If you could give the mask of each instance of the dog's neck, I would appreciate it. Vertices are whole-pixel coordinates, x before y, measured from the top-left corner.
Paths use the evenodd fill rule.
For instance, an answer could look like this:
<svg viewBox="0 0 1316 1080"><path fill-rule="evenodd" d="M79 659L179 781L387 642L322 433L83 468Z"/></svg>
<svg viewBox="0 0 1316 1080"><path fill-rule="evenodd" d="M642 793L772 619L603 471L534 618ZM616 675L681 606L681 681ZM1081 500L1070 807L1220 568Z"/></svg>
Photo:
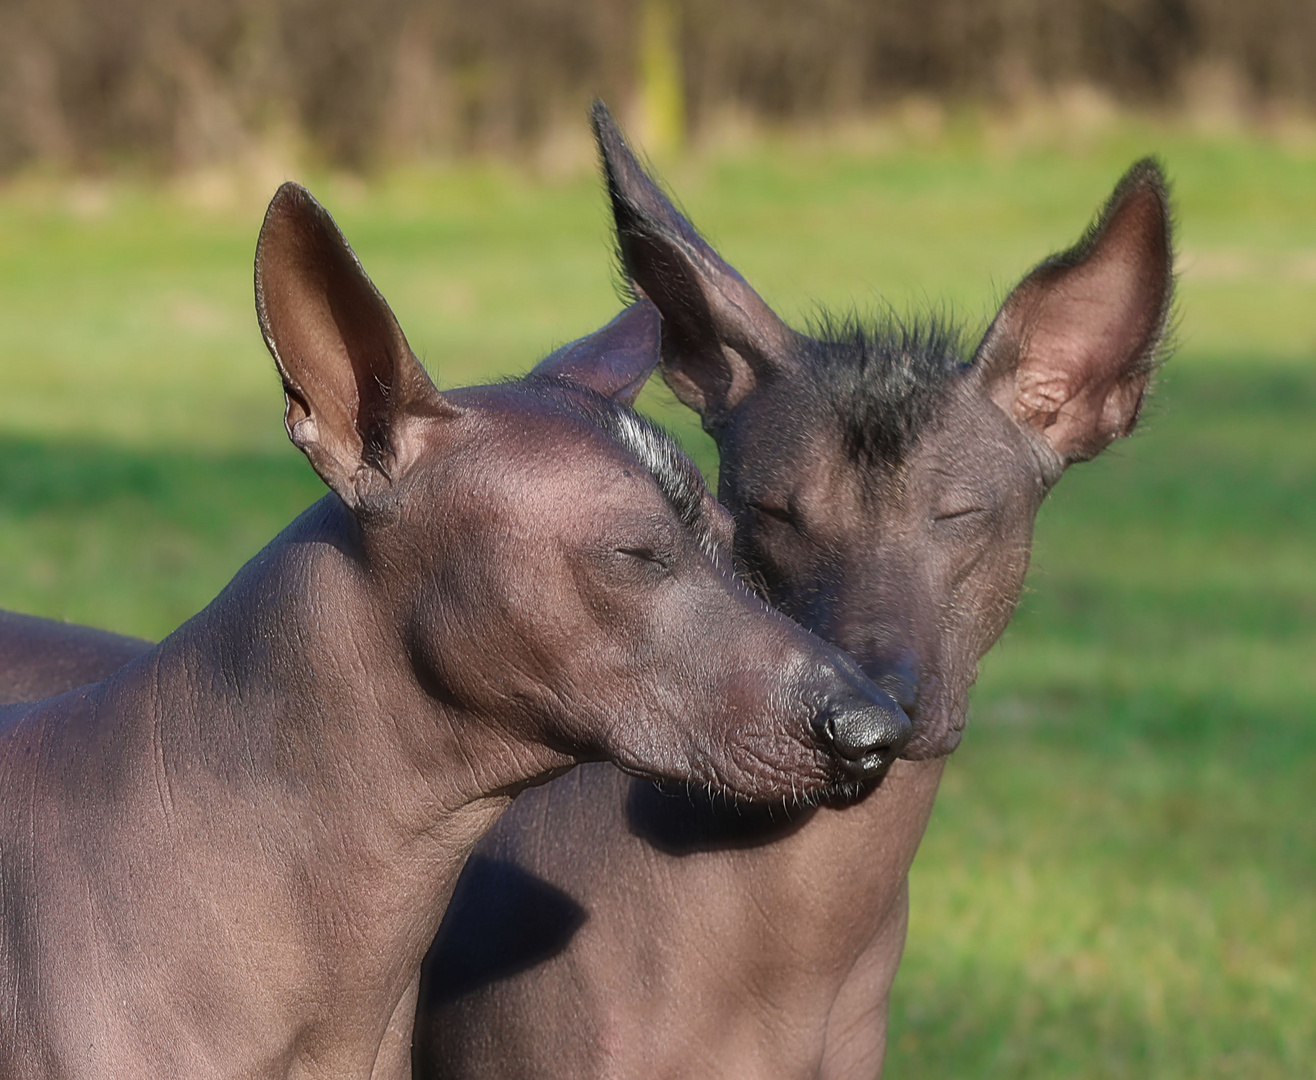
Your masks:
<svg viewBox="0 0 1316 1080"><path fill-rule="evenodd" d="M9 822L17 857L1 898L6 918L42 920L42 933L7 938L12 993L74 1002L54 1015L85 1020L100 1035L88 1046L71 1032L41 1032L35 1040L75 1075L135 1068L197 1074L237 1063L243 1075L368 1075L378 1041L418 969L466 855L506 806L517 785L543 772L532 751L510 747L454 708L429 697L405 668L407 655L335 497L313 507L252 561L206 610L104 683L13 712L0 772L31 789L30 820ZM208 1017L176 1013L176 1002L195 1001L199 979L213 984ZM79 934L99 975L81 990L72 981L87 976L67 946ZM123 956L171 956L159 970L128 970Z"/></svg>

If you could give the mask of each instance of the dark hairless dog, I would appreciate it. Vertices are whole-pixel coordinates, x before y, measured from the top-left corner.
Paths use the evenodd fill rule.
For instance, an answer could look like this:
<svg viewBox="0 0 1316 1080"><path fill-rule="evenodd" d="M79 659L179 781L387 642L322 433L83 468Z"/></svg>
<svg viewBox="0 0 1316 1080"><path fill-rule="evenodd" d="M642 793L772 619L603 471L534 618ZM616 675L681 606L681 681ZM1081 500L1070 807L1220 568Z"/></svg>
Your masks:
<svg viewBox="0 0 1316 1080"><path fill-rule="evenodd" d="M1092 457L1133 428L1162 340L1173 289L1170 223L1162 175L1150 161L1133 166L1081 242L1037 266L1013 291L970 358L946 327L830 325L810 337L788 328L676 210L640 167L601 108L596 120L625 275L664 315L662 374L680 399L698 411L721 450L720 496L735 516L737 550L775 605L848 650L908 709L917 730L905 757L858 807L757 815L637 782L604 765L586 767L526 795L476 849L429 960L416 1032L416 1075L428 1078L870 1078L882 1070L888 994L903 948L907 914L906 875L931 810L944 758L958 743L978 659L1005 628L1021 590L1036 510L1067 466Z"/></svg>
<svg viewBox="0 0 1316 1080"><path fill-rule="evenodd" d="M438 393L332 220L302 188L285 184L270 206L256 251L256 290L261 329L285 384L287 432L332 491L258 554L200 615L101 682L0 713L0 1076L368 1077L396 1073L410 1016L420 964L466 854L521 789L585 759L612 759L631 772L766 800L834 798L882 771L908 738L908 720L844 656L753 598L728 571L724 545L731 528L690 463L625 406L657 359L657 313L641 302L593 337L559 351L521 382Z"/></svg>

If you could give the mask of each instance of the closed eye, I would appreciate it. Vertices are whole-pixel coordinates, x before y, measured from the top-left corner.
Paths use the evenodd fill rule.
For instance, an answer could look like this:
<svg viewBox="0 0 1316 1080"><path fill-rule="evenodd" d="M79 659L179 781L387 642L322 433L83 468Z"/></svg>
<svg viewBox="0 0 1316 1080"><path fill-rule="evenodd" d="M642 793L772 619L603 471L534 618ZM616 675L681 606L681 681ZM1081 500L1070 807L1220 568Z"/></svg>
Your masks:
<svg viewBox="0 0 1316 1080"><path fill-rule="evenodd" d="M793 525L795 524L795 517L789 510L775 505L752 501L747 505L759 515Z"/></svg>
<svg viewBox="0 0 1316 1080"><path fill-rule="evenodd" d="M935 522L944 522L969 519L977 515L985 515L989 511L983 507L967 507L958 509L939 512L932 517Z"/></svg>
<svg viewBox="0 0 1316 1080"><path fill-rule="evenodd" d="M636 547L620 547L616 549L619 554L645 562L663 570L670 570L674 560L670 554L651 547L643 546Z"/></svg>

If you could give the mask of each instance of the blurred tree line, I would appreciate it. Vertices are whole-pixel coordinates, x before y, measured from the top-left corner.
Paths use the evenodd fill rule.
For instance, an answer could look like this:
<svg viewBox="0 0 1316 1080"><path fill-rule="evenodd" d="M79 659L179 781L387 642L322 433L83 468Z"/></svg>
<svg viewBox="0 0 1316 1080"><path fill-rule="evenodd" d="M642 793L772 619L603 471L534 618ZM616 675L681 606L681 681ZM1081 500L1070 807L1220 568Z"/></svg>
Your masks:
<svg viewBox="0 0 1316 1080"><path fill-rule="evenodd" d="M1014 102L1070 85L1094 86L1120 101L1176 108L1205 84L1224 85L1243 102L1309 109L1316 104L1316 0L0 0L0 174L39 161L82 170L125 160L181 169L230 159L272 132L295 133L309 152L329 163L366 168L379 161L526 148L565 123L582 127L584 102L598 94L629 113L648 104L652 125L670 139L727 109L758 119L789 120L872 110L912 93L954 101Z"/></svg>

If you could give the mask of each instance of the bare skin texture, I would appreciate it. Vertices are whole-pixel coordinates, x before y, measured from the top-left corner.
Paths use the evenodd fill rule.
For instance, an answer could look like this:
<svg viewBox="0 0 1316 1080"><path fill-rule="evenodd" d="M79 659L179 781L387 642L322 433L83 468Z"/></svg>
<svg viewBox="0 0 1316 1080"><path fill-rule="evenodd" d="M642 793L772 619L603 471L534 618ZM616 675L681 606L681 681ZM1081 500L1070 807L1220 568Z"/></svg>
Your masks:
<svg viewBox="0 0 1316 1080"><path fill-rule="evenodd" d="M882 1070L888 997L906 936L908 870L928 819L945 757L957 745L978 660L1002 632L1020 595L1037 507L1068 465L1090 458L1134 426L1163 335L1173 285L1170 228L1164 183L1152 162L1135 164L1081 243L1039 265L1013 291L967 363L938 328L825 326L814 337L791 331L703 240L646 176L601 108L595 115L625 274L664 313L663 376L681 399L699 412L721 448L720 495L735 517L738 552L775 604L845 648L907 707L916 737L882 782L857 807L759 815L657 790L605 766L588 766L525 795L476 849L432 953L417 1014L416 1075L427 1078L570 1077L869 1078Z"/></svg>
<svg viewBox="0 0 1316 1080"><path fill-rule="evenodd" d="M910 734L904 715L843 656L749 595L727 571L721 545L731 529L689 464L623 407L658 358L658 316L641 302L594 336L554 354L523 382L439 394L414 358L393 316L329 217L302 188L285 184L269 208L256 253L260 325L285 385L288 433L332 491L258 554L204 612L100 683L0 712L0 1076L28 1077L364 1077L397 1073L418 971L466 854L521 789L585 759L614 759L630 771L770 800L837 791L881 770Z"/></svg>

